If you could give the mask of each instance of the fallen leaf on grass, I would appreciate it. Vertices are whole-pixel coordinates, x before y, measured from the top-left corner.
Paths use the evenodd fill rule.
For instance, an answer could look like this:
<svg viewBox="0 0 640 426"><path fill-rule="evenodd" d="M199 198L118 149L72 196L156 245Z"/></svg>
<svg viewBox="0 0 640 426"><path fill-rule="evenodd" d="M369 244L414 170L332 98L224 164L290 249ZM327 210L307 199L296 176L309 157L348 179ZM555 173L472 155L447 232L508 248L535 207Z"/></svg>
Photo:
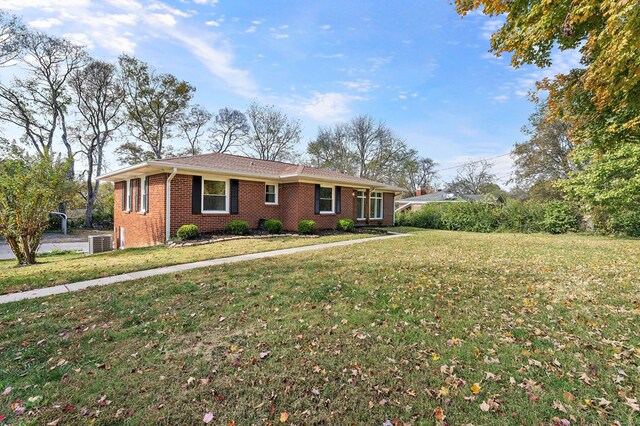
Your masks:
<svg viewBox="0 0 640 426"><path fill-rule="evenodd" d="M484 402L480 404L480 409L484 412L488 412L490 409L491 408L489 404L485 401Z"/></svg>
<svg viewBox="0 0 640 426"><path fill-rule="evenodd" d="M624 404L631 408L632 411L639 412L640 410L640 406L638 403L637 398L626 398L625 397L626 401Z"/></svg>
<svg viewBox="0 0 640 426"><path fill-rule="evenodd" d="M282 423L286 423L288 419L289 415L286 411L284 412L282 412L280 416L280 422Z"/></svg>
<svg viewBox="0 0 640 426"><path fill-rule="evenodd" d="M259 359L264 359L268 357L270 355L270 351L266 351L264 352L260 352L259 357L261 358Z"/></svg>
<svg viewBox="0 0 640 426"><path fill-rule="evenodd" d="M58 419L52 421L48 423L47 422L47 426L58 426L58 425L60 421L59 417Z"/></svg>
<svg viewBox="0 0 640 426"><path fill-rule="evenodd" d="M214 417L212 412L208 412L204 415L203 420L203 421L205 424L209 424L213 419L213 417Z"/></svg>
<svg viewBox="0 0 640 426"><path fill-rule="evenodd" d="M481 389L479 383L475 383L471 386L470 390L471 390L473 394L477 394L480 393Z"/></svg>
<svg viewBox="0 0 640 426"><path fill-rule="evenodd" d="M446 417L441 407L437 407L434 411L433 413L435 418L438 422L443 422Z"/></svg>
<svg viewBox="0 0 640 426"><path fill-rule="evenodd" d="M2 395L6 395L10 393L12 391L12 387L8 387L3 391Z"/></svg>

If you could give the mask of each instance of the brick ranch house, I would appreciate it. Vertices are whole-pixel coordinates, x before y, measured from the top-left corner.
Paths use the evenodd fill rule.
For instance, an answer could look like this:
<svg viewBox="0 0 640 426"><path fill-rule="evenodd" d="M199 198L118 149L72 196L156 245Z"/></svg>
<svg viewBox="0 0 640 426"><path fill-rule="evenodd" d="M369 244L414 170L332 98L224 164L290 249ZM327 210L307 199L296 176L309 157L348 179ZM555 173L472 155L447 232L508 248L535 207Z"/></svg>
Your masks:
<svg viewBox="0 0 640 426"><path fill-rule="evenodd" d="M305 219L315 220L317 229L334 229L339 218L351 218L358 224L379 225L392 225L394 220L394 198L401 188L324 169L273 161L268 161L227 154L208 154L153 160L101 175L99 180L114 182L114 243L116 248L149 246L164 243L173 236L182 224L196 224L201 232L221 231L230 220L246 220L252 228L257 228L260 219L280 219L285 230L297 230L298 221Z"/></svg>

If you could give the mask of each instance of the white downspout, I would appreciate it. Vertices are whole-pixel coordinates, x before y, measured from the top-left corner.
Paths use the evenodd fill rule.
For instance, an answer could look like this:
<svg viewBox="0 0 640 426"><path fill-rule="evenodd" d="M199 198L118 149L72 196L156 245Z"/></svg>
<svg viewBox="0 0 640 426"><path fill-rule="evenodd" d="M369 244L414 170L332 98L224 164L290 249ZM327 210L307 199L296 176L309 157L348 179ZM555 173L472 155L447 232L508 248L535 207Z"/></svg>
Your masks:
<svg viewBox="0 0 640 426"><path fill-rule="evenodd" d="M165 206L166 204L165 222L166 226L165 235L165 241L169 241L170 237L170 233L171 219L170 217L171 213L171 182L177 172L177 168L174 167L171 173L167 179L166 188L166 201Z"/></svg>

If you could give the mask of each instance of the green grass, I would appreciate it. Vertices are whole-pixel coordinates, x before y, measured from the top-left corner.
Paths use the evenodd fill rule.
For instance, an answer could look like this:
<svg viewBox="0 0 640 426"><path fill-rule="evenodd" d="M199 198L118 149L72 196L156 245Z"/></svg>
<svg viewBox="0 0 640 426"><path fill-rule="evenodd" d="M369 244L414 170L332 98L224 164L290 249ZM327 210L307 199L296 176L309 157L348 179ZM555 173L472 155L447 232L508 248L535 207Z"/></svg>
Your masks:
<svg viewBox="0 0 640 426"><path fill-rule="evenodd" d="M29 266L16 266L15 260L0 260L0 294L4 294L70 283L159 267L237 255L353 239L371 237L365 234L343 234L305 239L283 237L279 238L235 240L211 244L170 249L163 245L145 248L121 250L93 255L63 251L37 256L38 264Z"/></svg>
<svg viewBox="0 0 640 426"><path fill-rule="evenodd" d="M435 424L434 411L441 408L448 424L503 425L551 425L565 418L573 424L640 424L639 413L631 408L640 388L640 286L639 241L568 235L476 234L421 230L407 237L163 276L76 293L0 306L0 390L10 385L14 390L0 398L0 412L10 423L43 424L60 419L60 424L201 424L206 412L214 413L213 424L279 424L281 413L288 412L287 424L382 424L387 420L414 425ZM27 415L14 416L9 406L19 400L27 405ZM480 385L477 396L471 389L475 382Z"/></svg>

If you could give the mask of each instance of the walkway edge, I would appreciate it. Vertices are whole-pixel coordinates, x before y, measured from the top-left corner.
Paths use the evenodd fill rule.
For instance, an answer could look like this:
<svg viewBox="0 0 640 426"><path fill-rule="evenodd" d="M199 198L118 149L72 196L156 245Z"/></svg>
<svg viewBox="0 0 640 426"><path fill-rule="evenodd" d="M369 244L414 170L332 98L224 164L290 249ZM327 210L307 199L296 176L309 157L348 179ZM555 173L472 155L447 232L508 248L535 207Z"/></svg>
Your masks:
<svg viewBox="0 0 640 426"><path fill-rule="evenodd" d="M4 295L0 295L0 304L8 303L60 294L80 291L91 287L102 286L161 275L201 268L267 258L335 247L345 246L369 242L410 236L412 234L393 234L383 236L305 246L262 252L247 254L169 266L127 273L119 275L72 283Z"/></svg>

